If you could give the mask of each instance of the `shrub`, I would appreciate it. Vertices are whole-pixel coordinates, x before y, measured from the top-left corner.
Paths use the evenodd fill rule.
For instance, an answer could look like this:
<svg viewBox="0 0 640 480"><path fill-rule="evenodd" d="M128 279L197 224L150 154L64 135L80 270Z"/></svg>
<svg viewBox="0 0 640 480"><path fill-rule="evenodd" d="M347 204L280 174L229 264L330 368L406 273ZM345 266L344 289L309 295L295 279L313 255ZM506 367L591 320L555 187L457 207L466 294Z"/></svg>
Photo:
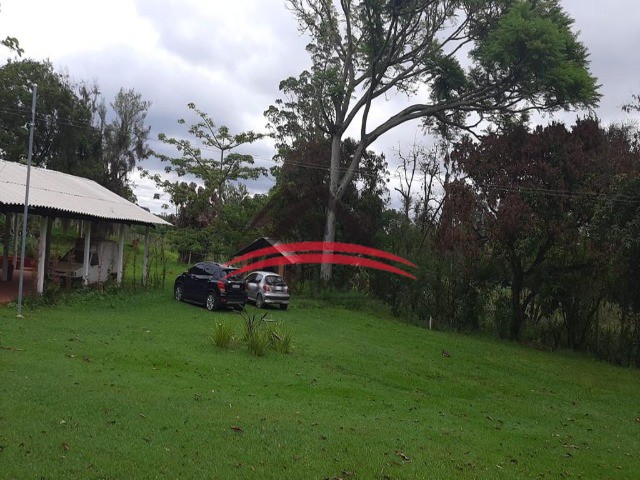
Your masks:
<svg viewBox="0 0 640 480"><path fill-rule="evenodd" d="M292 334L288 331L282 329L280 325L274 324L270 321L266 319L268 312L261 315L250 314L243 310L241 314L244 320L243 334L242 339L245 342L250 353L256 356L261 356L265 355L268 348L272 348L280 353L289 353L292 348Z"/></svg>
<svg viewBox="0 0 640 480"><path fill-rule="evenodd" d="M271 327L269 331L270 345L279 353L286 354L291 352L292 346L292 336L291 332L287 330L283 330L279 325L276 325Z"/></svg>
<svg viewBox="0 0 640 480"><path fill-rule="evenodd" d="M224 322L220 322L215 326L212 337L211 337L214 344L218 347L226 349L230 346L234 338L234 331L232 326Z"/></svg>
<svg viewBox="0 0 640 480"><path fill-rule="evenodd" d="M270 344L270 337L268 332L262 329L259 329L252 332L248 337L246 341L249 352L253 355L258 356L264 356Z"/></svg>
<svg viewBox="0 0 640 480"><path fill-rule="evenodd" d="M244 322L244 328L242 340L245 341L249 340L251 336L258 332L261 328L266 322L266 317L268 313L264 313L261 317L255 314L249 314L244 310L240 312L240 313L243 318Z"/></svg>
<svg viewBox="0 0 640 480"><path fill-rule="evenodd" d="M268 313L265 313L261 316L254 314L249 314L244 310L240 313L244 321L243 333L242 340L246 343L250 353L257 356L264 356L269 345L269 338L268 333L264 331L265 319Z"/></svg>

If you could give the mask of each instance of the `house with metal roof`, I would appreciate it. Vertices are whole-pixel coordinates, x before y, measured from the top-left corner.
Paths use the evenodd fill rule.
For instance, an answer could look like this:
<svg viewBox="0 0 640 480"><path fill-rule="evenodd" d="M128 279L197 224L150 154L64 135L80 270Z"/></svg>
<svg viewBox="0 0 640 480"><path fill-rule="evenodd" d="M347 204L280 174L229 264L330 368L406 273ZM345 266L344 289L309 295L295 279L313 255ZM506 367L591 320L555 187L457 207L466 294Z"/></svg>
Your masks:
<svg viewBox="0 0 640 480"><path fill-rule="evenodd" d="M31 167L28 200L28 214L43 217L47 221L41 221L38 249L37 278L37 292L42 293L44 286L45 267L46 263L45 247L51 222L54 218L69 218L83 221L84 240L86 244L84 262L85 272L89 267L88 253L91 240L92 224L109 222L118 226L119 242L116 275L118 283L122 281L123 250L126 227L132 225L142 225L147 227L146 232L144 262L148 262L148 232L150 227L170 224L146 210L108 190L92 180L43 168ZM27 176L27 165L0 160L0 213L5 214L5 223L2 262L2 279L6 281L8 272L9 244L11 217L24 211ZM14 270L18 256L13 255ZM143 267L143 276L147 270Z"/></svg>

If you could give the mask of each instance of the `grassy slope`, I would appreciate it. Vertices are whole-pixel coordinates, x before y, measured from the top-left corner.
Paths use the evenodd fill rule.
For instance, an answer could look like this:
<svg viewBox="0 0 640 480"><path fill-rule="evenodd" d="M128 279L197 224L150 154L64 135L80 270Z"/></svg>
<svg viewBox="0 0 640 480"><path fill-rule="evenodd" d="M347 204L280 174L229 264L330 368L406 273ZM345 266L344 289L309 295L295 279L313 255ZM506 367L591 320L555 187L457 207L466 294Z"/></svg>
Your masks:
<svg viewBox="0 0 640 480"><path fill-rule="evenodd" d="M15 309L0 308L0 414L0 478L298 478L302 479L347 478L635 478L640 460L640 373L566 355L531 351L517 346L416 328L384 317L313 304L294 304L287 313L271 309L269 317L282 320L294 334L295 352L286 356L271 351L266 357L254 358L239 346L227 351L216 349L208 338L217 320L240 323L239 315L229 312L211 314L201 308L173 301L166 292L95 299L91 302L30 311L23 320L15 320ZM451 352L451 358L442 357L442 348Z"/></svg>

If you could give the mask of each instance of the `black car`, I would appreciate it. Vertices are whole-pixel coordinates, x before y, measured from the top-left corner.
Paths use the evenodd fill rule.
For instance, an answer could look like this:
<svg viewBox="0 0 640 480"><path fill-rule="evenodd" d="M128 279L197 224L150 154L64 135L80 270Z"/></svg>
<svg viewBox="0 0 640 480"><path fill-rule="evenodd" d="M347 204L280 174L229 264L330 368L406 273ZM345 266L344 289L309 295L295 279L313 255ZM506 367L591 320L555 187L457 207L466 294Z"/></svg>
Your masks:
<svg viewBox="0 0 640 480"><path fill-rule="evenodd" d="M195 265L177 277L174 284L174 295L177 300L201 304L211 311L227 306L242 309L246 302L245 284L242 278L233 274L236 268L212 262L200 262Z"/></svg>

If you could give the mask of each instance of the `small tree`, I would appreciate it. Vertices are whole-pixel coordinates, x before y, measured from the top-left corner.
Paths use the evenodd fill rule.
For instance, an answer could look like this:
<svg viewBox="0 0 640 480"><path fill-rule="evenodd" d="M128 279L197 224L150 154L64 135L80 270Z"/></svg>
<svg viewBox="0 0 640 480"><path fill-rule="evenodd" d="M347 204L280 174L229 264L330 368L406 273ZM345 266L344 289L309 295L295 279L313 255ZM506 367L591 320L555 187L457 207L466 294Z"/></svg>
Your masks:
<svg viewBox="0 0 640 480"><path fill-rule="evenodd" d="M227 126L217 126L209 115L196 107L195 103L189 103L188 108L197 114L199 121L189 126L188 133L197 139L198 144L194 144L189 140L169 137L162 132L157 138L163 143L177 149L181 156L175 157L154 152L154 156L167 163L165 173L176 173L179 177L192 176L202 180L206 192L210 197L212 204L219 208L234 193L233 184L239 180L256 179L267 173L265 168L254 166L253 156L229 152L240 146L252 143L264 137L264 135L250 131L231 134ZM176 205L180 203L181 182L162 179L162 175L150 175L147 171L146 174L155 180L156 184L168 193ZM202 150L216 150L220 153L218 159L206 157ZM184 119L179 119L178 123L182 126L186 123Z"/></svg>
<svg viewBox="0 0 640 480"><path fill-rule="evenodd" d="M136 162L148 158L151 153L147 143L150 127L145 125L146 116L152 102L143 100L141 94L132 89L125 90L121 88L113 101L110 105L114 114L114 118L111 122L105 123L105 117L102 116L100 124L104 126L102 133L102 156L105 168L105 178L103 184L108 188L122 196L132 199L136 198L128 182L130 172L135 168ZM102 115L106 113L102 108Z"/></svg>
<svg viewBox="0 0 640 480"><path fill-rule="evenodd" d="M234 223L233 232L237 230L235 211L246 207L252 210L252 206L245 205L248 195L247 188L238 181L256 179L267 173L266 168L254 166L253 156L231 151L261 139L264 135L250 131L232 134L227 126L217 126L209 115L196 107L195 103L189 103L188 108L196 114L198 121L188 126L188 133L196 139L195 143L188 139L169 137L162 132L158 137L161 142L175 148L181 156L175 157L155 152L154 155L166 164L165 173L178 175L178 180L167 179L162 175L143 171L143 175L153 179L158 187L167 193L176 207L176 225L190 231L189 235L181 238L179 247L184 261L189 252L198 251L206 254L213 249L220 255L225 255L231 246L220 235L230 234L229 223ZM202 239L207 236L207 228L215 224L217 233L214 238L211 234L206 242ZM184 177L197 178L203 184L182 181ZM220 153L217 158L207 156L206 152L212 150ZM215 244L215 239L226 242L222 247L219 242ZM181 126L187 122L181 118L178 122ZM225 218L225 211L229 212L229 218ZM154 196L159 199L160 194Z"/></svg>

